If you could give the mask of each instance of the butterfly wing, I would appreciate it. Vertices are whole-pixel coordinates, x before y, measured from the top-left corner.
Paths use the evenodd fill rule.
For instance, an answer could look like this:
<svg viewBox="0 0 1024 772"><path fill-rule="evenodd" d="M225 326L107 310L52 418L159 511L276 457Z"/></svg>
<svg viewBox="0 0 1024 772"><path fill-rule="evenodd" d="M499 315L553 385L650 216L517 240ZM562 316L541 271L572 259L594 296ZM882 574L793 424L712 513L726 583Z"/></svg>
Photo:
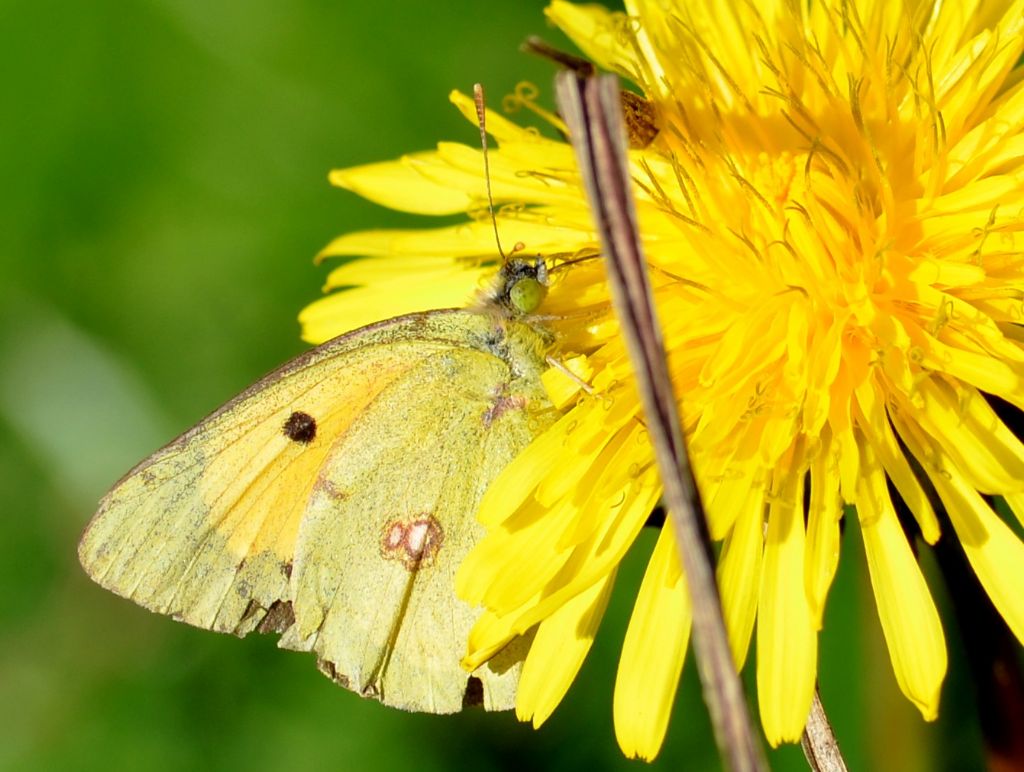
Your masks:
<svg viewBox="0 0 1024 772"><path fill-rule="evenodd" d="M525 392L514 385L507 363L490 354L465 347L432 357L390 385L336 443L320 473L299 531L295 569L296 639L317 638L312 647L322 662L329 662L350 688L405 708L449 713L462 707L468 680L452 652L461 652L477 614L463 604L451 602L455 571L467 552L483 534L473 515L486 485L531 438L539 420ZM489 707L504 684L500 667L493 664L477 673L485 702Z"/></svg>
<svg viewBox="0 0 1024 772"><path fill-rule="evenodd" d="M322 345L273 373L131 471L108 494L83 537L78 554L85 569L99 584L152 610L203 627L243 635L254 629L283 631L282 646L315 651L324 670L352 689L405 709L446 712L460 709L466 692L483 688L482 701L490 708L510 707L514 695L515 669L493 664L473 682L457 666L475 613L454 597L452 576L465 553L482 534L473 517L480 496L495 474L555 417L538 380L541 366L537 334L524 325L459 310L412 315L362 329Z"/></svg>

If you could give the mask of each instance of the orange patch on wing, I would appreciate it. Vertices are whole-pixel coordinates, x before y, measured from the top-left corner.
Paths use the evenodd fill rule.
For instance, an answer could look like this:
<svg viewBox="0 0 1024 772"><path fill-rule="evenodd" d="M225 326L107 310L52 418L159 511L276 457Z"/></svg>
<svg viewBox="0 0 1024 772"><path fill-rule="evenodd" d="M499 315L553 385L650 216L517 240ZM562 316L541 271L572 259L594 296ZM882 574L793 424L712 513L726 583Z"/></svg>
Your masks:
<svg viewBox="0 0 1024 772"><path fill-rule="evenodd" d="M380 546L381 556L386 560L396 560L401 562L407 570L412 571L432 565L444 539L444 532L440 524L434 516L428 513L422 513L410 519L395 518L386 522L381 535Z"/></svg>

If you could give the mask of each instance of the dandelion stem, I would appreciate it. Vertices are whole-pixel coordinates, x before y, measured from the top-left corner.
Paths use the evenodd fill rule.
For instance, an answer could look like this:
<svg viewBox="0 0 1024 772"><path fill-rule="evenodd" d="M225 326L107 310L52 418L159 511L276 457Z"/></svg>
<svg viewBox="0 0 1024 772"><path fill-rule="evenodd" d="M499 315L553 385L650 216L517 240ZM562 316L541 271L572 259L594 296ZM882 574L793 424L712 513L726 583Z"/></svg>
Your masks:
<svg viewBox="0 0 1024 772"><path fill-rule="evenodd" d="M847 768L841 753L829 720L820 699L821 698L816 687L810 713L801 742L810 769L814 772L846 772Z"/></svg>

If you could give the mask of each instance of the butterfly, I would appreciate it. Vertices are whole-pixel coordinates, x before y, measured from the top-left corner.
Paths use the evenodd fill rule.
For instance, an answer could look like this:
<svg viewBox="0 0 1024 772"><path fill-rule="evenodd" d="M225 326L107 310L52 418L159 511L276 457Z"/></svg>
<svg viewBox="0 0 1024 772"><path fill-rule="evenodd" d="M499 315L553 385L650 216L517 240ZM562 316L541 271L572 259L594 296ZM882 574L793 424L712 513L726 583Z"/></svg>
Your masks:
<svg viewBox="0 0 1024 772"><path fill-rule="evenodd" d="M320 670L348 689L404 710L449 713L475 703L493 711L513 707L519 666L530 642L520 638L471 674L459 667L469 631L480 612L454 597L454 575L464 556L484 534L474 515L482 494L501 469L559 417L540 382L552 336L529 314L542 300L548 279L544 261L507 260L489 297L475 310L435 310L394 318L342 335L283 365L127 473L104 498L80 541L79 559L89 576L102 586L147 608L202 628L243 636L253 631L280 633L280 647L315 653Z"/></svg>

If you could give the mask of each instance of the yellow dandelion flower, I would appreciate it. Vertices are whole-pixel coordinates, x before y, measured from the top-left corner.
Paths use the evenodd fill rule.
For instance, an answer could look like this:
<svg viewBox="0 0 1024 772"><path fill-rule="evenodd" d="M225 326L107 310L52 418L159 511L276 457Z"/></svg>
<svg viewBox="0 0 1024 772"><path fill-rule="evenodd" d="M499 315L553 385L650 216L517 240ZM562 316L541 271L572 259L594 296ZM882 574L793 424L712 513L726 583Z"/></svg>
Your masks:
<svg viewBox="0 0 1024 772"><path fill-rule="evenodd" d="M1024 544L990 504L999 495L1024 523L1024 447L1000 416L1024 408L1024 85L1024 2L860 2L770 3L627 0L625 14L556 0L546 13L589 57L637 85L653 115L657 136L630 154L641 231L694 468L706 506L712 537L722 541L718 575L734 660L742 668L756 624L758 701L763 728L771 745L799 739L814 692L818 632L839 555L841 517L858 519L878 613L899 687L929 721L935 717L947 661L942 624L897 510L909 510L925 543L937 541L945 515L985 591L1019 640L1024 637ZM502 237L554 265L552 286L539 312L558 338L545 385L564 416L514 461L486 492L479 515L490 531L458 572L457 592L486 609L468 642L467 667L479 665L516 635L537 627L518 696L517 715L538 725L549 716L574 678L594 638L619 563L658 500L661 489L600 262L567 258L594 255L598 248L570 146L491 115L491 173ZM370 256L336 270L328 286L361 285L360 289L320 300L303 314L307 338L320 341L370 317L462 303L493 270L495 257L479 149L443 143L435 151L336 173L334 182L389 206L429 214L474 213L469 223L434 230L360 233L338 239L324 254ZM625 753L652 759L664 737L690 631L690 607L670 528L664 528L648 565L623 646L614 696L616 734ZM520 91L517 100L557 127L561 122ZM473 120L472 102L456 93L454 103Z"/></svg>

